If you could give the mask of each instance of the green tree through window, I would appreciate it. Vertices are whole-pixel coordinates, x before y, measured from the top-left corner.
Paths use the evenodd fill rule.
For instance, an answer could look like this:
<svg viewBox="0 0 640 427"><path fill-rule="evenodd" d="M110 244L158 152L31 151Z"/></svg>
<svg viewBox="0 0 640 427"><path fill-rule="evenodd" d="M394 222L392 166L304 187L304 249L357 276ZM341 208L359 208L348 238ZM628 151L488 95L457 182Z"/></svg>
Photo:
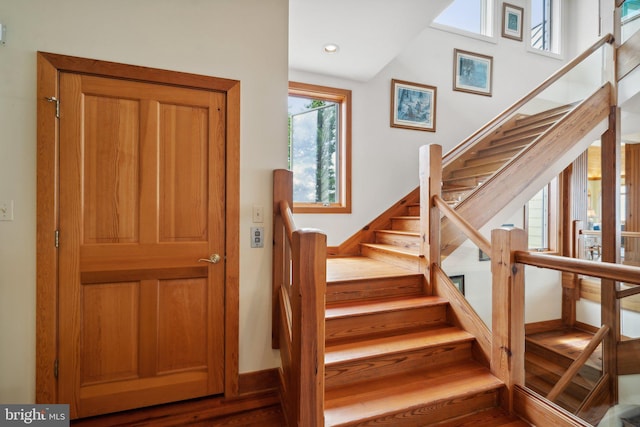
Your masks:
<svg viewBox="0 0 640 427"><path fill-rule="evenodd" d="M349 156L347 127L344 123L348 115L347 101L351 92L296 83L291 83L289 93L289 169L293 171L293 195L295 212L344 212L349 206ZM347 93L337 95L326 90L341 91Z"/></svg>

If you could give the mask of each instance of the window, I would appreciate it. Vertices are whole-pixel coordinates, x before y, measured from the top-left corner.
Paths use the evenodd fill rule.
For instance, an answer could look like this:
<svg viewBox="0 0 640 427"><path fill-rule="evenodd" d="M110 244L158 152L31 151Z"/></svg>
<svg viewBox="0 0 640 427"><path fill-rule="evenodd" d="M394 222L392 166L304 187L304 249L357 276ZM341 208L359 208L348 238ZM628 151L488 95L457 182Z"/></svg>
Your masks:
<svg viewBox="0 0 640 427"><path fill-rule="evenodd" d="M289 168L293 173L293 212L298 213L350 213L351 176L350 157L350 133L351 91L302 83L290 82L288 102L289 128Z"/></svg>
<svg viewBox="0 0 640 427"><path fill-rule="evenodd" d="M493 20L494 0L454 0L433 22L439 26L444 26L489 37L493 37Z"/></svg>
<svg viewBox="0 0 640 427"><path fill-rule="evenodd" d="M529 201L525 207L525 228L528 234L528 243L529 249L534 250L545 251L554 250L557 246L556 227L557 221L557 180L554 180L542 189Z"/></svg>
<svg viewBox="0 0 640 427"><path fill-rule="evenodd" d="M560 53L560 0L531 0L530 22L531 28L530 44L533 49L553 53Z"/></svg>

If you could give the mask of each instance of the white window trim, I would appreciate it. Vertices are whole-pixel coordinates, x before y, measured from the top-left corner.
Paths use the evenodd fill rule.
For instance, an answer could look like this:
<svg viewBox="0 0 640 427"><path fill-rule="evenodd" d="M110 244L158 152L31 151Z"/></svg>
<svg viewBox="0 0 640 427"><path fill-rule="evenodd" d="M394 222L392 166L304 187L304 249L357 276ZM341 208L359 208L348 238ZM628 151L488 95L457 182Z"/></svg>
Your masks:
<svg viewBox="0 0 640 427"><path fill-rule="evenodd" d="M525 34L525 40L528 52L556 59L564 60L565 56L564 54L565 48L566 31L565 0L555 0L553 13L557 17L559 15L560 19L555 18L552 22L552 27L551 32L556 36L552 38L552 51L547 51L535 48L531 46L531 11L532 9L531 0L526 0L526 15L528 16Z"/></svg>
<svg viewBox="0 0 640 427"><path fill-rule="evenodd" d="M483 3L492 2L492 7L493 11L492 16L488 17L485 16L481 25L482 31L485 31L487 27L491 29L492 36L488 36L481 34L464 30L454 27L438 23L434 21L430 24L432 28L462 36L475 39L486 42L496 44L498 40L496 24L499 20L497 18L499 0L482 0Z"/></svg>

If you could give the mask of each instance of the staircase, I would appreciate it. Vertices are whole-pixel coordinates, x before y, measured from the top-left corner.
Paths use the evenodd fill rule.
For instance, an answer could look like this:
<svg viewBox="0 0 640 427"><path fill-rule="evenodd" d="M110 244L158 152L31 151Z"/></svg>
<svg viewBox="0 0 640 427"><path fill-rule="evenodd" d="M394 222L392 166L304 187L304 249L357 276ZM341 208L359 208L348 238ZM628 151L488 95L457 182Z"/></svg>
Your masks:
<svg viewBox="0 0 640 427"><path fill-rule="evenodd" d="M524 426L529 425L501 409L501 396L505 385L490 373L488 366L474 355L479 354L475 337L455 324L447 299L425 293L424 277L420 270L420 205L408 203L388 221L387 226L373 229L373 241L360 243L360 256L335 257L327 259L327 282L325 336L325 426L388 425L398 426L463 425L484 422L486 426ZM471 153L465 153L443 170L443 197L450 205L455 206L570 111L573 106L567 105L530 116L516 116L491 135L478 143Z"/></svg>
<svg viewBox="0 0 640 427"><path fill-rule="evenodd" d="M504 385L490 373L485 365L474 358L475 337L453 324L447 301L437 296L425 295L423 291L423 275L415 270L363 256L359 257L331 258L327 261L327 299L325 333L325 426L391 425L396 426L461 425L482 421L488 426L524 426L528 425L500 409L500 400Z"/></svg>
<svg viewBox="0 0 640 427"><path fill-rule="evenodd" d="M508 278L501 272L497 302L504 302L493 337L464 298L460 298L432 257L446 257L468 237L457 228L462 224L469 236L506 208L521 206L544 184L564 170L593 140L609 129L613 85L607 81L581 102L530 115L516 114L523 106L612 39L608 34L491 122L444 156L441 176L438 161L430 157L425 168L421 163L422 194L447 214L440 223L440 244L437 250L430 241L428 253L420 254L422 233L435 231L421 229L420 188L416 189L337 247L327 248L325 243L308 243L300 250L302 235L296 233L290 209L292 181L291 175L274 185L274 201L278 202L274 248L275 325L281 325L273 340L284 355L281 383L289 420L297 425L354 426L388 425L393 426L525 426L530 425L513 414L518 413L539 425L581 426L586 424L521 386L509 369L520 375L522 366L512 366L511 349L522 358L522 348L512 347L511 339L518 339L520 325L511 336L508 315L520 316L525 309L509 301ZM543 382L554 383L554 370L567 369L548 364L549 354L532 353L527 365L537 374L526 379L544 395ZM441 181L442 198L454 209L453 213L437 198ZM433 283L427 283L426 268L437 275ZM293 255L289 260L284 235L288 235ZM293 280L290 269L304 275L305 280ZM516 381L511 390L499 378ZM437 214L432 207L422 212L432 218ZM584 383L570 386L580 393ZM474 236L484 248L489 244ZM511 413L506 405L512 399Z"/></svg>
<svg viewBox="0 0 640 427"><path fill-rule="evenodd" d="M451 163L447 165L443 171L443 183L442 196L451 206L455 206L464 199L533 142L574 108L575 104L561 106L530 115L518 115L511 119L492 134L482 140L471 150L467 151Z"/></svg>

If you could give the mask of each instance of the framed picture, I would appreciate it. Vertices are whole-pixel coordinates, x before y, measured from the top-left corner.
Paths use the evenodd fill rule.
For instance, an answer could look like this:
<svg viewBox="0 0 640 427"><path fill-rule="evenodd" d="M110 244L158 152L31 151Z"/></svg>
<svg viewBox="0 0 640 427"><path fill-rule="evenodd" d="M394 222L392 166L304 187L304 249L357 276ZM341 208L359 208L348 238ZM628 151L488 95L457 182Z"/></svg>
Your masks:
<svg viewBox="0 0 640 427"><path fill-rule="evenodd" d="M465 288L464 275L455 275L453 276L449 276L450 279L456 287L464 296L465 292Z"/></svg>
<svg viewBox="0 0 640 427"><path fill-rule="evenodd" d="M524 11L522 7L515 6L507 3L503 3L503 12L502 35L503 37L512 39L522 41L523 37L523 29L522 24Z"/></svg>
<svg viewBox="0 0 640 427"><path fill-rule="evenodd" d="M488 96L492 96L492 72L493 58L489 56L456 49L454 49L454 65L453 90L472 93Z"/></svg>
<svg viewBox="0 0 640 427"><path fill-rule="evenodd" d="M479 252L478 261L488 261L490 260L490 256L484 252L480 249L479 248Z"/></svg>
<svg viewBox="0 0 640 427"><path fill-rule="evenodd" d="M436 128L436 103L437 87L431 86L392 79L391 84L391 127L403 128L426 131L435 132Z"/></svg>

